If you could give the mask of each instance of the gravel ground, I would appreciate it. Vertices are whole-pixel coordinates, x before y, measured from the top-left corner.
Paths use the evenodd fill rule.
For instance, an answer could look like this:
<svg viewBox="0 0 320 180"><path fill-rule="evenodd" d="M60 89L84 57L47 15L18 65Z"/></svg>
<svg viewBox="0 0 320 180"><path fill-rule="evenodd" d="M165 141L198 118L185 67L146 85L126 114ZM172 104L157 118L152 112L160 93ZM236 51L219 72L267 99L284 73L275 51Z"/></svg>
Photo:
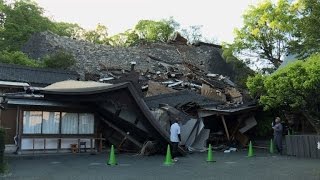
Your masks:
<svg viewBox="0 0 320 180"><path fill-rule="evenodd" d="M250 158L246 157L246 151L226 154L218 152L214 154L215 163L206 163L206 153L196 153L180 158L178 162L171 166L163 166L164 156L160 155L145 157L128 154L116 154L118 166L110 166L106 165L107 159L107 154L103 154L91 155L87 154L49 155L25 156L12 156L8 158L10 173L7 177L1 177L5 179L32 180L88 180L114 180L133 180L137 179L142 180L174 179L177 180L181 179L186 180L213 180L217 179L230 180L234 179L239 180L265 180L282 180L286 179L295 180L320 180L320 159L305 159L287 156L271 155L265 152L257 152L255 156Z"/></svg>

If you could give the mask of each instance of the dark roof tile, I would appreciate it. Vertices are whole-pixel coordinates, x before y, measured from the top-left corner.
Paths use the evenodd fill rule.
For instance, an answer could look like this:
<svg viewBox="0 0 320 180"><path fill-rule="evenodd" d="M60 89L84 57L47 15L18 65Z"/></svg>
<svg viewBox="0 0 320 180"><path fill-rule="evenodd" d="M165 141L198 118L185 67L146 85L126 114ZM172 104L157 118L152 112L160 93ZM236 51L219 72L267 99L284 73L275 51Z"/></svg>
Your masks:
<svg viewBox="0 0 320 180"><path fill-rule="evenodd" d="M32 86L46 86L53 83L65 80L70 80L68 79L76 80L79 76L76 72L72 71L60 70L53 69L39 68L34 68L23 66L11 64L6 64L0 63L0 81L4 81L25 82L30 84Z"/></svg>

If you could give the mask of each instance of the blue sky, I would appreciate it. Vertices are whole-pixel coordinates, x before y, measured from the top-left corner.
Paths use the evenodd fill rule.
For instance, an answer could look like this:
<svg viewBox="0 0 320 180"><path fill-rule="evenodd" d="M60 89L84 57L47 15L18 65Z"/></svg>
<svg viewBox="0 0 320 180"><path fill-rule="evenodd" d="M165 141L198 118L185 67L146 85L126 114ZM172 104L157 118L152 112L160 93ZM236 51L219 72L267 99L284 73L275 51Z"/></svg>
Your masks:
<svg viewBox="0 0 320 180"><path fill-rule="evenodd" d="M232 42L233 38L233 28L242 26L242 15L249 5L255 5L263 0L177 0L36 0L40 6L44 8L47 16L51 17L55 20L76 23L87 29L92 29L99 23L103 24L107 26L110 34L113 34L121 32L133 27L139 20L146 19L158 20L170 17L171 16L180 23L183 28L192 25L202 25L202 33L205 38L210 39L214 39L219 42L225 41L228 42Z"/></svg>

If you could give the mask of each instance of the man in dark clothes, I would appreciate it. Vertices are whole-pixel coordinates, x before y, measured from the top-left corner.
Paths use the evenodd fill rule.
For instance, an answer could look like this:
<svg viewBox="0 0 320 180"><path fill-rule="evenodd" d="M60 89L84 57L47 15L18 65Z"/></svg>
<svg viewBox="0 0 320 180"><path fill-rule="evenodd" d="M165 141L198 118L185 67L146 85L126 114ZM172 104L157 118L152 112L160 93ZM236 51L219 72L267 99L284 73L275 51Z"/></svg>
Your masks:
<svg viewBox="0 0 320 180"><path fill-rule="evenodd" d="M280 121L280 118L278 117L276 117L275 122L276 123L271 125L273 125L272 127L274 131L274 140L277 150L281 155L282 153L282 137L283 127Z"/></svg>
<svg viewBox="0 0 320 180"><path fill-rule="evenodd" d="M174 161L177 161L178 160L177 156L178 152L178 146L180 141L181 143L180 127L178 123L178 120L180 120L176 117L173 122L173 123L170 128L170 140L172 144L172 157Z"/></svg>

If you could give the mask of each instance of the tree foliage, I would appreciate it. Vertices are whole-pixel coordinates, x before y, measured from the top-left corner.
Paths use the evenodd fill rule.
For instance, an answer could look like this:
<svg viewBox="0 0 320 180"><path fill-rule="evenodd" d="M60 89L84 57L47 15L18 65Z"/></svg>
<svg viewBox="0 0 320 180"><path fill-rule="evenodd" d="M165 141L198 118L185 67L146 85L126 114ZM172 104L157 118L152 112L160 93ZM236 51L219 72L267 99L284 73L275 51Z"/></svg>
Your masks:
<svg viewBox="0 0 320 180"><path fill-rule="evenodd" d="M164 20L160 21L146 20L140 20L137 24L134 29L135 33L137 34L139 38L148 42L166 42L169 38L170 35L174 32L174 28L166 21Z"/></svg>
<svg viewBox="0 0 320 180"><path fill-rule="evenodd" d="M136 44L140 41L139 37L135 32L135 31L130 29L124 32L125 33L120 33L110 37L108 40L108 43L113 46L126 47L128 47Z"/></svg>
<svg viewBox="0 0 320 180"><path fill-rule="evenodd" d="M46 67L60 69L67 69L71 67L71 66L75 64L75 62L76 62L74 58L71 54L61 50L53 54L48 56L44 57L43 61L45 66Z"/></svg>
<svg viewBox="0 0 320 180"><path fill-rule="evenodd" d="M260 95L260 102L266 110L271 109L281 109L289 111L297 111L303 114L315 128L318 133L320 133L320 94L319 87L320 89L320 55L314 55L303 61L296 61L268 76L257 75L257 76L249 80L247 84L252 95Z"/></svg>
<svg viewBox="0 0 320 180"><path fill-rule="evenodd" d="M282 62L283 58L288 54L293 54L302 59L304 59L315 53L320 53L320 33L318 33L318 29L320 26L320 0L299 0L295 1L287 0L280 0L276 3L273 3L269 0L268 0L256 6L250 6L249 8L243 16L243 27L240 29L235 29L235 34L236 36L232 45L234 50L233 53L242 58L248 57L255 64L259 64L265 67L269 63L274 70L278 68Z"/></svg>
<svg viewBox="0 0 320 180"><path fill-rule="evenodd" d="M6 50L2 51L0 51L0 62L2 63L11 64L15 64L27 66L34 67L41 67L41 63L40 63L35 60L28 58L28 56L20 51L14 51L10 52Z"/></svg>
<svg viewBox="0 0 320 180"><path fill-rule="evenodd" d="M11 3L6 1L0 0L0 49L5 49L11 51L19 51L23 44L29 39L31 35L37 32L47 31L51 31L59 35L71 37L76 35L78 31L83 30L80 26L76 24L60 22L55 22L44 16L44 10L35 2L31 0L16 0Z"/></svg>
<svg viewBox="0 0 320 180"><path fill-rule="evenodd" d="M319 31L320 23L320 0L299 0L294 6L296 11L296 15L298 19L295 25L294 34L295 40L291 42L290 47L291 52L301 58L305 58L315 53L320 52L320 35Z"/></svg>
<svg viewBox="0 0 320 180"><path fill-rule="evenodd" d="M53 23L55 24L54 28L51 30L56 34L57 34L61 36L72 37L76 37L74 38L81 36L81 34L79 34L85 30L77 24L75 23L57 22Z"/></svg>
<svg viewBox="0 0 320 180"><path fill-rule="evenodd" d="M101 24L98 24L94 30L85 31L83 34L83 38L88 41L93 43L100 44L108 44L108 28L105 26Z"/></svg>
<svg viewBox="0 0 320 180"><path fill-rule="evenodd" d="M28 0L17 0L12 4L8 4L3 1L0 1L1 5L0 6L0 11L4 14L5 18L3 21L2 28L0 36L0 49L14 50L15 51L20 50L20 48L29 38L33 33L48 30L54 29L54 23L47 18L48 17L43 16L43 9L38 6L35 2Z"/></svg>
<svg viewBox="0 0 320 180"><path fill-rule="evenodd" d="M126 47L130 46L135 45L141 42L167 42L170 37L173 33L175 29L179 27L179 23L178 23L172 18L168 19L165 19L160 21L146 20L141 20L137 23L133 29L130 29L122 33L117 34L108 38L105 44L109 44L113 46L121 46Z"/></svg>
<svg viewBox="0 0 320 180"><path fill-rule="evenodd" d="M256 6L250 6L243 16L243 27L240 29L235 29L235 37L233 45L235 52L239 54L239 56L249 56L252 60L257 59L278 68L282 62L282 57L287 53L288 45L292 37L293 26L295 19L294 11L292 10L291 6L287 0L279 0L277 4L273 4L270 0L267 0Z"/></svg>

